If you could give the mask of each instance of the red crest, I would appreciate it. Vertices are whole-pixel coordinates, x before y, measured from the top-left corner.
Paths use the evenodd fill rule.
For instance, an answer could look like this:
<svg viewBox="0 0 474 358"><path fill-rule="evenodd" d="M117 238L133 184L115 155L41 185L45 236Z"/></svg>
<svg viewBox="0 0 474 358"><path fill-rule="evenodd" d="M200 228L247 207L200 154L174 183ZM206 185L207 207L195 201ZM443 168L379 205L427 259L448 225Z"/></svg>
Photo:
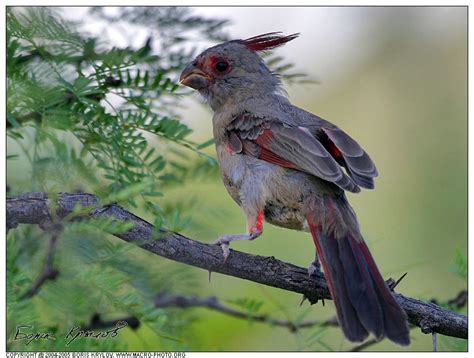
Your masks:
<svg viewBox="0 0 474 358"><path fill-rule="evenodd" d="M244 45L251 50L256 51L260 51L272 49L292 40L298 37L299 33L292 34L287 36L281 35L281 32L272 32L256 36L243 40L238 40Z"/></svg>

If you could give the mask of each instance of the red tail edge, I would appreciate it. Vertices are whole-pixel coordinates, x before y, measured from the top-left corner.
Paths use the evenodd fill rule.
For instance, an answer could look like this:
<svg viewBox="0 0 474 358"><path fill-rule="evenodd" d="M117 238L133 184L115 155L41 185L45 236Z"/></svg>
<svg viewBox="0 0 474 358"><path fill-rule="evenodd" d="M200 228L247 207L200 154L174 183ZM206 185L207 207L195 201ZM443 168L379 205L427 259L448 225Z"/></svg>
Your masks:
<svg viewBox="0 0 474 358"><path fill-rule="evenodd" d="M323 232L321 225L312 223L309 217L307 218L310 231L322 265L327 284L336 308L338 320L345 335L350 341L363 341L371 331L377 339L384 336L401 345L408 345L410 341L406 315L396 301L381 275L373 258L367 246L363 240L356 240L350 235L340 238L335 238L333 234Z"/></svg>
<svg viewBox="0 0 474 358"><path fill-rule="evenodd" d="M320 230L320 225L314 225L308 221L308 223L312 237L314 243L316 247L318 257L323 267L324 273L329 290L333 301L336 307L339 316L341 314L337 299L336 293L334 288L333 279L330 272L328 264L324 255L323 256L323 251L320 243L318 239L318 230Z"/></svg>

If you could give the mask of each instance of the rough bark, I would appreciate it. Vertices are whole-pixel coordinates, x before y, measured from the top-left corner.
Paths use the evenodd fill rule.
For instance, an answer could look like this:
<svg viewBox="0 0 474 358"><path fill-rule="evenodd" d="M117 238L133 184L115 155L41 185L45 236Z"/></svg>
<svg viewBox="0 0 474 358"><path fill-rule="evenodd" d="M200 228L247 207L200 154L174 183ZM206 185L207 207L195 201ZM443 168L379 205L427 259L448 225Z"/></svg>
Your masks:
<svg viewBox="0 0 474 358"><path fill-rule="evenodd" d="M98 197L84 193L62 193L53 199L48 199L44 193L27 193L22 195L7 198L7 231L21 224L36 224L43 228L48 228L52 223L62 219L80 219L70 215L77 205L91 209L81 217L97 218L105 216L122 221L132 221L135 227L126 232L114 235L121 239L137 245L146 250L163 257L207 270L237 277L270 286L302 294L312 303L322 299L331 299L324 277L320 272L308 278L307 269L283 262L273 257L253 255L233 250L224 264L221 247L192 240L178 233L168 231L162 228L156 231L153 225L138 217L116 204L100 206ZM433 303L425 302L396 293L393 293L397 301L406 312L410 323L419 327L425 333L435 333L467 339L468 335L468 325L466 316L445 309Z"/></svg>

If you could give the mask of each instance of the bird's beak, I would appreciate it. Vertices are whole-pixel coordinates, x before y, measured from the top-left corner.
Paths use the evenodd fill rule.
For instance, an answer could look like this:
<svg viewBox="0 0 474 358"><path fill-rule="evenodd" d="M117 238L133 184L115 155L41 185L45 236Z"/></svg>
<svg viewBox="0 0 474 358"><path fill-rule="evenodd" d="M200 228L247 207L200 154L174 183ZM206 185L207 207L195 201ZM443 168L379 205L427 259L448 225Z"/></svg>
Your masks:
<svg viewBox="0 0 474 358"><path fill-rule="evenodd" d="M180 78L180 82L181 84L197 90L199 90L207 87L211 78L204 72L200 69L195 66L191 63L181 72Z"/></svg>

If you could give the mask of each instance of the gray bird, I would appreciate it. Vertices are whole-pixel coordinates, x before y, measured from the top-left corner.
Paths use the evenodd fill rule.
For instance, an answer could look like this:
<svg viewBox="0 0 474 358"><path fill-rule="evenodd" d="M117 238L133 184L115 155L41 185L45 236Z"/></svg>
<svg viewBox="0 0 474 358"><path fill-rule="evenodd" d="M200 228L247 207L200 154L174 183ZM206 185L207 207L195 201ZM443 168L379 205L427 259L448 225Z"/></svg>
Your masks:
<svg viewBox="0 0 474 358"><path fill-rule="evenodd" d="M335 125L291 104L284 95L279 77L270 71L258 53L274 48L296 38L298 34L286 36L273 32L242 40L233 40L210 48L202 53L183 70L180 79L181 83L198 91L214 111L213 130L220 169L224 184L231 196L243 210L247 219L247 232L239 234L224 234L215 242L223 248L224 260L229 256L229 244L236 240L253 240L263 233L263 221L282 227L310 232L317 250L317 257L308 272L319 269L320 261L337 311L338 320L346 337L351 341L363 341L371 332L378 340L384 336L401 345L408 345L410 341L406 315L395 300L380 273L362 237L356 215L345 197L345 191L356 193L362 188L373 189L377 170L372 160L356 141Z"/></svg>

